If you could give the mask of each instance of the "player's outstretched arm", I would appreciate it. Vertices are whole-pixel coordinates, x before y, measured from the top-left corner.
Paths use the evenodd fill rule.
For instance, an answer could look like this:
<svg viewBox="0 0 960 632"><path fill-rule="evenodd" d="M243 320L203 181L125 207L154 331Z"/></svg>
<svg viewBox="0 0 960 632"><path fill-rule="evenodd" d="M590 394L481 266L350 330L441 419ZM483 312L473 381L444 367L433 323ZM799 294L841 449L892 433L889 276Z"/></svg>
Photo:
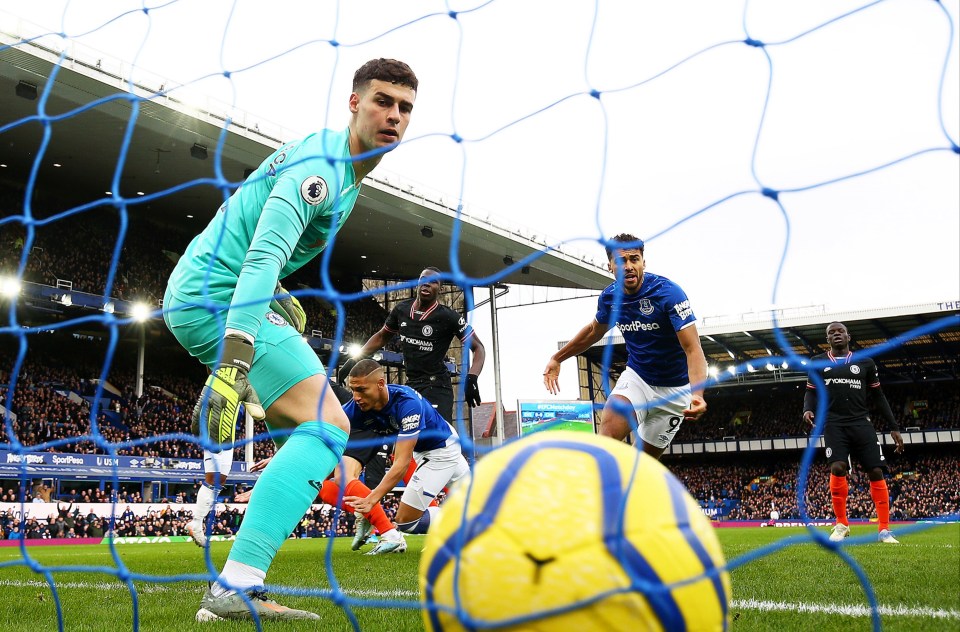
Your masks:
<svg viewBox="0 0 960 632"><path fill-rule="evenodd" d="M815 416L817 394L815 389L808 379L806 390L803 402L803 411L802 418L808 425L808 431L812 431L814 429L816 421Z"/></svg>
<svg viewBox="0 0 960 632"><path fill-rule="evenodd" d="M579 354L586 350L595 343L600 340L610 327L602 324L594 319L579 331L572 339L550 358L543 373L544 384L549 393L556 395L560 392L558 380L560 372L560 364L568 358Z"/></svg>
<svg viewBox="0 0 960 632"><path fill-rule="evenodd" d="M698 420L708 409L704 398L704 391L707 374L707 363L701 345L697 328L695 324L685 327L676 333L687 358L688 376L692 391L691 403L689 407L683 411L684 419Z"/></svg>
<svg viewBox="0 0 960 632"><path fill-rule="evenodd" d="M472 353L469 372L476 375L481 374L485 361L486 355L485 346L475 332L469 339L469 347Z"/></svg>
<svg viewBox="0 0 960 632"><path fill-rule="evenodd" d="M397 441L394 450L394 459L391 465L376 488L372 490L367 497L345 496L342 502L353 507L355 512L362 514L368 514L373 508L386 494L390 492L403 477L413 456L413 449L418 437L416 435L410 438L401 439Z"/></svg>
<svg viewBox="0 0 960 632"><path fill-rule="evenodd" d="M239 493L234 496L233 503L248 503L253 492L253 488Z"/></svg>
<svg viewBox="0 0 960 632"><path fill-rule="evenodd" d="M467 381L465 394L466 400L471 407L479 406L482 401L479 391L477 380L485 361L485 348L483 344L475 333L470 336L469 343L472 354L470 366L466 377Z"/></svg>
<svg viewBox="0 0 960 632"><path fill-rule="evenodd" d="M893 413L888 401L879 385L879 380L877 385L870 388L869 393L873 399L876 407L890 432L891 436L895 444L895 448L894 452L898 454L902 453L904 449L904 444L899 430L899 426Z"/></svg>

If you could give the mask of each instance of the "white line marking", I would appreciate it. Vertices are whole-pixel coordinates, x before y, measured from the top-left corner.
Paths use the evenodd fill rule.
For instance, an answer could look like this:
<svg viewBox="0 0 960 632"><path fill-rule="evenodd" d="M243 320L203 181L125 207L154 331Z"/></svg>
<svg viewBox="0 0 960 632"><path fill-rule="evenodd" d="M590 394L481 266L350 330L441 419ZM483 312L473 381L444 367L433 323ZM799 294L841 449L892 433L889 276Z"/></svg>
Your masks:
<svg viewBox="0 0 960 632"><path fill-rule="evenodd" d="M125 592L129 592L127 585L119 582L74 582L54 581L58 590L67 589L88 589L101 591L106 590L121 590ZM0 580L0 587L25 588L36 588L49 589L47 582L40 580ZM150 584L137 586L138 593L155 593L175 590L174 585L158 584Z"/></svg>
<svg viewBox="0 0 960 632"><path fill-rule="evenodd" d="M195 592L199 595L200 591L194 582L181 582L146 584L142 581L137 581L137 590L139 594L167 592ZM417 591L396 589L394 590L345 590L344 593L351 597L387 599L394 598L415 598L419 596ZM55 581L56 589L118 590L129 592L127 586L120 582L75 582ZM0 587L23 588L39 588L48 589L47 582L40 580L0 580Z"/></svg>
<svg viewBox="0 0 960 632"><path fill-rule="evenodd" d="M860 605L822 604L766 601L749 599L731 601L730 608L748 610L827 614L835 614L856 617L868 617L872 614L868 607ZM923 617L937 619L960 620L960 611L922 606L917 607L880 605L880 615L885 616ZM346 594L352 597L371 598L417 598L417 592L403 589L389 590L346 590ZM127 586L119 582L69 582L57 581L55 586L59 589L118 590L128 592ZM167 592L200 592L192 583L146 584L139 582L138 593L143 594ZM48 589L47 582L39 580L0 580L0 587Z"/></svg>
<svg viewBox="0 0 960 632"><path fill-rule="evenodd" d="M837 614L855 617L871 617L871 609L862 605L800 603L762 601L751 599L746 600L732 600L730 604L731 609L808 613L829 614ZM892 606L880 604L879 609L881 616L900 616L923 617L942 619L960 620L960 611L922 606L916 607L901 605Z"/></svg>

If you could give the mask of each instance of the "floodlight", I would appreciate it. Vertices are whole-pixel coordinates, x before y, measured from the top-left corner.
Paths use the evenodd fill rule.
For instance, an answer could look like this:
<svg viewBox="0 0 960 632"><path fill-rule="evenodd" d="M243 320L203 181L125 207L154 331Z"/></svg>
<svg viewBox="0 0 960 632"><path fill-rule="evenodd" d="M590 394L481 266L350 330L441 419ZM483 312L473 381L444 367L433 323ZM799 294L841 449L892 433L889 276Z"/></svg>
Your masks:
<svg viewBox="0 0 960 632"><path fill-rule="evenodd" d="M0 296L7 298L13 298L19 295L21 288L21 283L15 276L2 276L0 279Z"/></svg>
<svg viewBox="0 0 960 632"><path fill-rule="evenodd" d="M135 322L142 323L146 321L150 318L151 309L146 303L137 302L132 305L130 314Z"/></svg>

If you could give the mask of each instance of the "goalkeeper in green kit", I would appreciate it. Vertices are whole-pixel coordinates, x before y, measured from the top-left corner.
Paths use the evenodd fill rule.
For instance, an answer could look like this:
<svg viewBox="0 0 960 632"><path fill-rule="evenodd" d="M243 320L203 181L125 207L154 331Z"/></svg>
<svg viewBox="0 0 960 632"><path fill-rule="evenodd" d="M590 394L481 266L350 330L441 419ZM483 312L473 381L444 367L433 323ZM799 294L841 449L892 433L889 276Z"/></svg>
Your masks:
<svg viewBox="0 0 960 632"><path fill-rule="evenodd" d="M400 142L408 125L419 82L409 66L393 59L370 60L356 71L349 100L350 120L346 130L323 130L275 150L220 208L205 229L192 241L170 277L164 300L164 320L182 346L211 370L193 414L194 431L211 442L204 451L206 482L198 496L198 514L213 506L218 486L231 470L237 413L241 404L254 418L264 419L270 431L286 431L276 441L282 445L260 477L224 569L202 599L197 620L228 618L317 619L314 613L283 607L265 596L263 586L271 562L317 495L318 488L340 461L349 435L349 422L327 381L323 364L301 337L306 320L298 302L281 288L280 281L318 255L351 214L363 178L375 168L384 154ZM201 524L197 543L204 542Z"/></svg>

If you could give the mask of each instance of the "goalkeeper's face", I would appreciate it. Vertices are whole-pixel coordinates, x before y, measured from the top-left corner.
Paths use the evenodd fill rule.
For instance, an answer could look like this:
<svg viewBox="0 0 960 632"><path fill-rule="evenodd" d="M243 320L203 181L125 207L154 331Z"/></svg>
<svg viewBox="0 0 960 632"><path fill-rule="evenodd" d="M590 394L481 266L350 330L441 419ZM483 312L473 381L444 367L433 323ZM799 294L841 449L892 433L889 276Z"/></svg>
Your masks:
<svg viewBox="0 0 960 632"><path fill-rule="evenodd" d="M353 114L353 123L354 131L364 152L392 145L401 141L408 125L417 93L409 87L378 80L371 80L362 91L351 94L350 109Z"/></svg>

